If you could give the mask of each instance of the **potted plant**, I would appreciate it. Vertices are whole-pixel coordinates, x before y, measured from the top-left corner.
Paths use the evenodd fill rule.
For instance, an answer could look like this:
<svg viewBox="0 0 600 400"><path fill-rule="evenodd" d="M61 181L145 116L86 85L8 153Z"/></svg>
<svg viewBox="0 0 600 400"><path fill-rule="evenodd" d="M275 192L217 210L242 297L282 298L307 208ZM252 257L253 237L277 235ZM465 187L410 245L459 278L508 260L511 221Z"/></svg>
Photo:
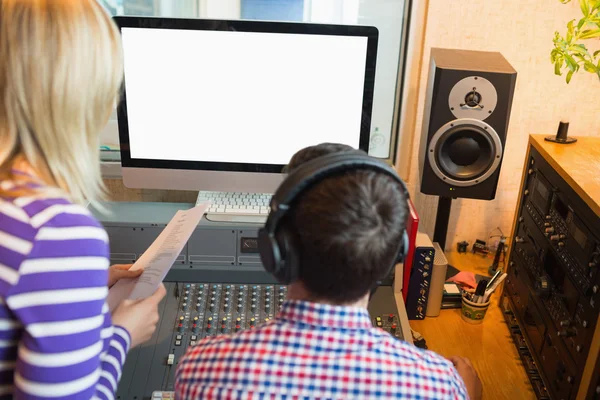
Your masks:
<svg viewBox="0 0 600 400"><path fill-rule="evenodd" d="M563 70L567 72L566 77L566 82L569 83L574 73L579 71L582 66L585 71L596 74L600 80L600 50L597 50L592 53L585 45L591 39L595 39L600 38L600 0L579 0L580 6L583 16L578 20L572 20L568 22L566 34L562 35L557 31L554 38L554 47L551 52L551 60L554 65L554 70L556 75L562 75ZM558 0L565 5L572 0Z"/></svg>

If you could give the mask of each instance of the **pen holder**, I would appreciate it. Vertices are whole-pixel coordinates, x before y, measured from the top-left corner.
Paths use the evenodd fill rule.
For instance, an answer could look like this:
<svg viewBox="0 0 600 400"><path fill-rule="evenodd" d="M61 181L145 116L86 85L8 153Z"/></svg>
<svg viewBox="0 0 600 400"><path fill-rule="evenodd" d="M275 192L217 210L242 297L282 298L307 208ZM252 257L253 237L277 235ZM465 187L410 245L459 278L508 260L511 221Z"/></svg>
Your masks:
<svg viewBox="0 0 600 400"><path fill-rule="evenodd" d="M491 301L490 299L485 303L475 303L465 298L464 294L462 297L462 302L461 315L462 319L468 323L473 324L481 324L490 305Z"/></svg>

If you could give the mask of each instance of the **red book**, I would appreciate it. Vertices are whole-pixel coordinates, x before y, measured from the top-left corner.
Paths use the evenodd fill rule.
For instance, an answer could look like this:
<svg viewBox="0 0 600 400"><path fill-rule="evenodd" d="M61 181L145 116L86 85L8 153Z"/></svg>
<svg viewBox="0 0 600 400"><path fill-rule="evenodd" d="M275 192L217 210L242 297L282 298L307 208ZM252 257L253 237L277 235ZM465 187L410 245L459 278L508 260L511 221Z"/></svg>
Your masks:
<svg viewBox="0 0 600 400"><path fill-rule="evenodd" d="M410 281L410 275L415 249L416 238L418 231L419 217L411 200L408 200L409 210L409 214L407 220L407 224L406 228L409 242L409 247L406 258L404 261L402 283L402 289L401 289L404 301L406 302L408 291L408 284Z"/></svg>

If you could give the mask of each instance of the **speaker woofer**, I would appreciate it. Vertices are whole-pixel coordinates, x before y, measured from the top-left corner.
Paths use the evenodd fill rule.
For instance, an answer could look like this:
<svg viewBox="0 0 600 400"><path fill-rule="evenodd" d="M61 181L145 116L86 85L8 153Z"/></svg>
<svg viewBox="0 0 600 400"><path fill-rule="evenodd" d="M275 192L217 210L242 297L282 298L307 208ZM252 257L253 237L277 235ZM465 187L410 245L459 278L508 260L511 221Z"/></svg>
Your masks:
<svg viewBox="0 0 600 400"><path fill-rule="evenodd" d="M474 119L465 118L449 122L440 128L433 136L428 148L428 156L433 172L441 179L450 184L463 187L476 185L486 179L496 171L500 164L502 153L502 146L501 141L497 133L490 125L483 121Z"/></svg>

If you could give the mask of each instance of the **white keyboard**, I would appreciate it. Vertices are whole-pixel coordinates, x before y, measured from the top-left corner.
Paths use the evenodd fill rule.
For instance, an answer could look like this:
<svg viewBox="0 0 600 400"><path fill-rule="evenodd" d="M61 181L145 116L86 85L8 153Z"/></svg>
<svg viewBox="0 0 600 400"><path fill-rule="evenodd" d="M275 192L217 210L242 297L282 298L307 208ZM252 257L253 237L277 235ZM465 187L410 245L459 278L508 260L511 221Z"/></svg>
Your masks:
<svg viewBox="0 0 600 400"><path fill-rule="evenodd" d="M204 191L199 191L196 204L208 201L212 204L207 213L207 219L214 221L227 222L235 222L264 223L269 213L269 203L272 195L263 193L224 192Z"/></svg>

